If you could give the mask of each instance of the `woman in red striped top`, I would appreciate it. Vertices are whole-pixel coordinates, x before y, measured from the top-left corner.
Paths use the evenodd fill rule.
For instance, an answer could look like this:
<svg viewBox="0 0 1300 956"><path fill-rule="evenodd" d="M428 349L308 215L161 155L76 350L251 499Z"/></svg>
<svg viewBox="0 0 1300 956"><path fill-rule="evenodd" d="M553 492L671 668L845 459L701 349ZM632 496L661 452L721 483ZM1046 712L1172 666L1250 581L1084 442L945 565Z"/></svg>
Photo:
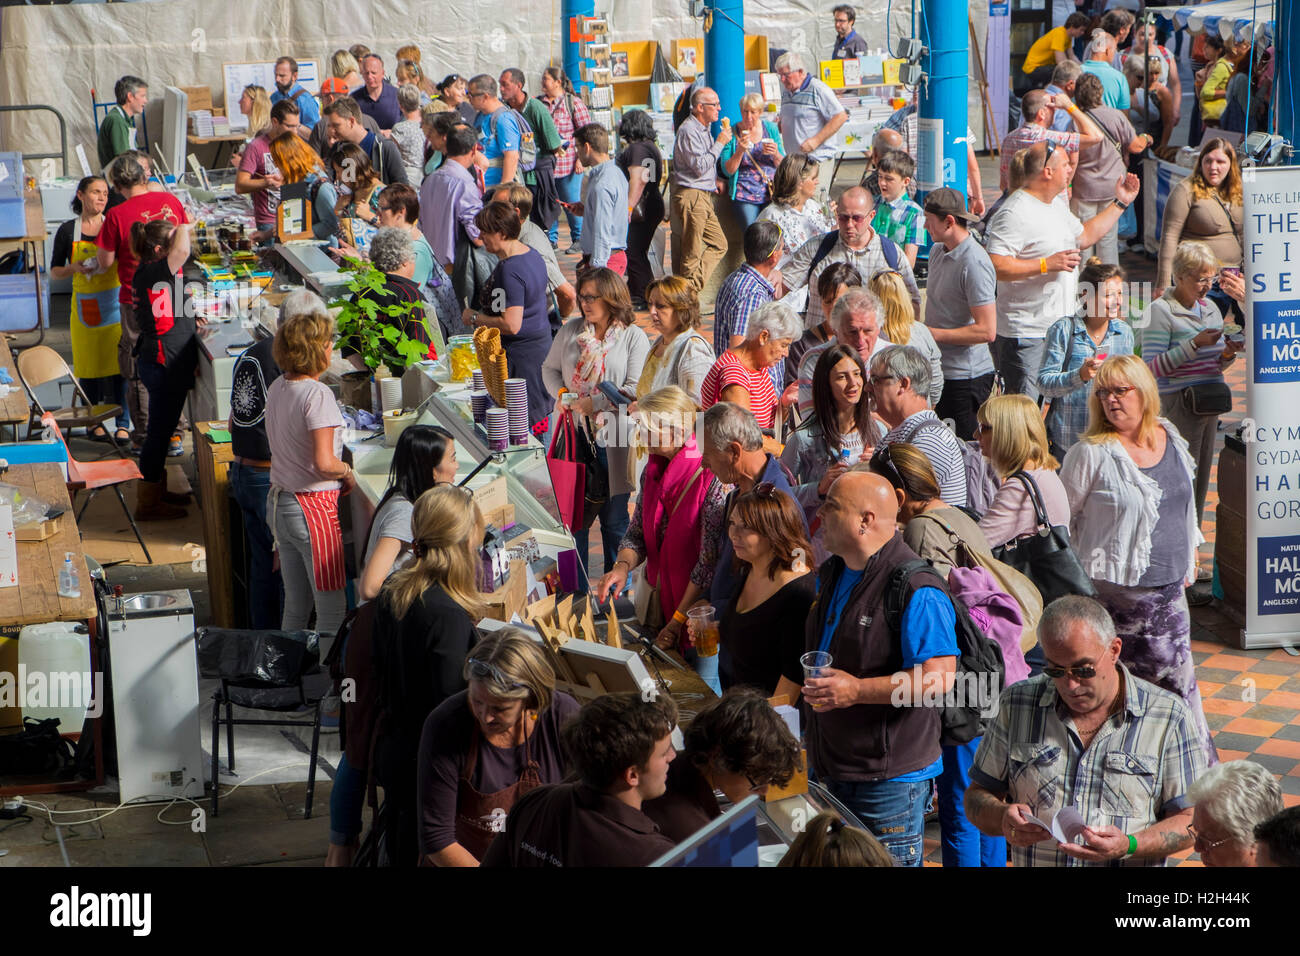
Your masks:
<svg viewBox="0 0 1300 956"><path fill-rule="evenodd" d="M780 302L769 302L757 308L750 317L745 338L739 345L724 351L705 377L701 390L701 403L704 410L721 401L731 402L749 410L761 428L773 428L777 407L789 404L784 394L778 399L772 369L783 372L783 363L793 340L802 333L802 324L796 313L788 306Z"/></svg>

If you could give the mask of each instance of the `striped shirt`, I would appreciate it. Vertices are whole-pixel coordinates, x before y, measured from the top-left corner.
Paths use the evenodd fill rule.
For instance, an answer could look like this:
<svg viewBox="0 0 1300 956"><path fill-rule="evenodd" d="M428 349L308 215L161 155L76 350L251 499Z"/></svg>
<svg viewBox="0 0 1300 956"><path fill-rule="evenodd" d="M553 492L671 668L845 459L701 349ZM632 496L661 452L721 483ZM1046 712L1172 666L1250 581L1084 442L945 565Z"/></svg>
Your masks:
<svg viewBox="0 0 1300 956"><path fill-rule="evenodd" d="M1142 330L1142 357L1157 379L1158 391L1163 394L1176 392L1189 385L1224 382L1223 367L1224 342L1222 336L1211 345L1198 349L1193 343L1194 337L1206 328L1222 328L1223 320L1217 306L1208 299L1199 300L1189 309L1182 306L1170 292L1150 305L1148 325Z"/></svg>
<svg viewBox="0 0 1300 956"><path fill-rule="evenodd" d="M734 352L725 350L706 376L701 389L701 405L705 410L722 400L721 395L726 388L734 385L745 389L749 394L749 406L760 428L772 428L778 398L767 368L751 371L744 366Z"/></svg>
<svg viewBox="0 0 1300 956"><path fill-rule="evenodd" d="M940 497L946 503L955 507L966 507L968 499L965 465L959 442L953 433L937 416L933 410L925 409L910 416L884 436L880 444L882 448L894 442L906 442L914 445L924 453L929 460L940 488ZM926 422L938 422L938 425L927 425Z"/></svg>
<svg viewBox="0 0 1300 956"><path fill-rule="evenodd" d="M1042 675L1010 686L1001 695L996 716L983 736L970 772L971 780L995 794L1030 807L1035 816L1047 822L1062 807L1073 806L1090 826L1112 825L1132 835L1192 805L1186 794L1192 782L1207 770L1200 734L1185 703L1177 696L1135 676L1120 662L1125 706L1107 720L1085 750L1068 709L1059 696L1053 681ZM1053 838L1025 848L1012 847L1013 866L1094 866L1061 853ZM1110 866L1149 867L1166 865L1164 859L1123 857Z"/></svg>
<svg viewBox="0 0 1300 956"><path fill-rule="evenodd" d="M928 248L930 241L924 228L923 211L917 203L904 194L892 202L882 197L876 208L875 215L871 224L876 232L887 237L901 247L914 243L921 249Z"/></svg>
<svg viewBox="0 0 1300 956"><path fill-rule="evenodd" d="M589 111L584 102L575 95L567 94L558 97L553 101L549 101L544 97L537 97L549 110L561 141L569 145L555 157L554 177L558 179L569 175L574 172L576 161L576 148L574 144L574 136L576 131L591 122Z"/></svg>

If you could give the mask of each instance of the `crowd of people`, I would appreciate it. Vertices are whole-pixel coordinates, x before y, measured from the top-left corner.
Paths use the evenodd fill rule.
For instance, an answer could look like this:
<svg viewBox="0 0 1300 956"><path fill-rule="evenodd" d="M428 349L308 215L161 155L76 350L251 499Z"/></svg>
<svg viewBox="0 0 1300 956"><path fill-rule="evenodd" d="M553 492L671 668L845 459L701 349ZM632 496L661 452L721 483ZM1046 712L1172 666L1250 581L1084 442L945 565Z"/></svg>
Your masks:
<svg viewBox="0 0 1300 956"><path fill-rule="evenodd" d="M584 571L597 518L601 573L587 572L600 603L634 592L639 622L719 695L695 715L676 754L674 702L615 693L582 704L562 690L542 649L517 628L478 632L485 605L474 570L485 521L472 496L455 486L455 440L436 426L411 426L396 445L389 486L366 533L356 609L349 613L338 506L356 479L342 455L342 416L322 376L338 343L327 305L306 291L285 300L274 336L237 361L231 484L244 516L254 563L253 624L346 637L343 668L360 690L344 707L346 750L331 797L331 865L353 862L368 778L382 787L384 848L392 865L641 865L659 857L733 803L787 783L800 768L799 743L766 700L777 696L800 706L809 770L857 819L814 819L782 865L921 865L926 807L938 808L944 865L1157 865L1194 843L1207 863L1295 863L1300 823L1266 770L1240 761L1220 766L1194 678L1188 600L1200 600L1198 549L1219 416L1232 407L1223 373L1242 346L1225 319L1241 313L1241 172L1234 148L1212 137L1166 207L1155 300L1136 323L1118 257L1121 220L1141 193L1132 162L1169 138L1178 115L1177 65L1156 33L1119 9L1099 20L1075 12L1031 49L1017 84L1022 122L1002 143L1001 197L986 210L972 150L969 192L944 187L916 197L916 104L902 108L874 137L868 174L831 199L835 136L848 114L798 51L779 57L780 112L747 93L735 124L717 123L724 104L703 82L687 90L667 169L648 113L625 110L614 143L555 65L533 80L518 68L430 82L412 45L392 64L364 46L333 54L317 107L288 56L276 63L276 92L245 90L250 139L238 157L237 191L251 195L259 234L269 230L282 187L306 181L317 199L316 235L382 272L384 304L413 304L403 331L423 342L480 328L500 329L511 375L528 380L530 426L544 440L564 421L589 431L606 491L571 528ZM54 259L75 278L77 370L105 397L126 391L143 471L137 517L155 521L183 515L186 498L166 491L164 465L194 373L194 324L177 278L190 252L184 209L149 186L149 163L124 137L148 92L143 80L124 77L99 150L109 176L84 179ZM953 689L971 633L998 645L997 715L954 737L936 706L900 706L934 684ZM1197 96L1205 124L1227 126L1240 60L1210 59ZM725 215L743 227L743 263L720 283L710 337L702 328L701 293L727 251ZM835 6L836 57L863 51L852 6ZM1033 543L1051 532L1068 566L1051 580L1034 566ZM1043 826L1067 806L1083 815L1082 837L1059 844ZM672 266L659 278L649 250L667 219ZM571 279L558 262L560 218L581 261ZM690 621L711 608L721 637L715 651Z"/></svg>

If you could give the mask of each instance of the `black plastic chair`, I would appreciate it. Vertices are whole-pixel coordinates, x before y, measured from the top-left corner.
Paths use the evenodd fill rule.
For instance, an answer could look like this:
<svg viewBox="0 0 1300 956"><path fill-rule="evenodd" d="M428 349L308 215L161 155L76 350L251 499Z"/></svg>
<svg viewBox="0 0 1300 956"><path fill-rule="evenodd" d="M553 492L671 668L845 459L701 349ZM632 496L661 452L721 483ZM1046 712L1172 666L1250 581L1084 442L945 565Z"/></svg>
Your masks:
<svg viewBox="0 0 1300 956"><path fill-rule="evenodd" d="M321 703L333 685L330 676L320 665L317 633L308 631L243 630L206 627L199 629L196 636L200 677L221 680L220 688L214 693L211 759L212 790L211 815L218 816L220 728L225 724L229 771L234 772L234 725L312 727L312 737L308 778L303 819L311 818L321 724ZM277 718L235 718L235 707L300 715L305 719Z"/></svg>

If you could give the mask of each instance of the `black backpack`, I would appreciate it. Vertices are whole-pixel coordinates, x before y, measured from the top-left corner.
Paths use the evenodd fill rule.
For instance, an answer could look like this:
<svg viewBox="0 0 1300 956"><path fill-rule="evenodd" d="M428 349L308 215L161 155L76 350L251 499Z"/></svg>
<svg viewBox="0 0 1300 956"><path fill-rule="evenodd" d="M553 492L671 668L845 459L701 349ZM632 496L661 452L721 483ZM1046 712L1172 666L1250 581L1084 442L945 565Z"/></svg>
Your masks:
<svg viewBox="0 0 1300 956"><path fill-rule="evenodd" d="M811 261L804 284L811 284L813 273L819 263L828 256L841 237L838 229L824 234ZM887 237L877 233L880 240L883 256L891 269L897 270L899 265L900 250L897 244Z"/></svg>
<svg viewBox="0 0 1300 956"><path fill-rule="evenodd" d="M951 601L956 612L955 636L959 652L954 687L957 694L946 702L941 713L941 742L944 746L965 744L983 735L989 723L977 698L972 700L962 691L973 688L981 692L989 685L987 674L996 674L993 684L995 700L1005 687L1005 666L1001 647L983 633L971 618L964 604L949 594L945 585L941 590ZM900 633L908 596L908 583L915 573L934 570L928 561L918 559L905 562L893 570L885 591L885 610L887 623L895 633ZM962 706L957 706L956 700L964 701Z"/></svg>

